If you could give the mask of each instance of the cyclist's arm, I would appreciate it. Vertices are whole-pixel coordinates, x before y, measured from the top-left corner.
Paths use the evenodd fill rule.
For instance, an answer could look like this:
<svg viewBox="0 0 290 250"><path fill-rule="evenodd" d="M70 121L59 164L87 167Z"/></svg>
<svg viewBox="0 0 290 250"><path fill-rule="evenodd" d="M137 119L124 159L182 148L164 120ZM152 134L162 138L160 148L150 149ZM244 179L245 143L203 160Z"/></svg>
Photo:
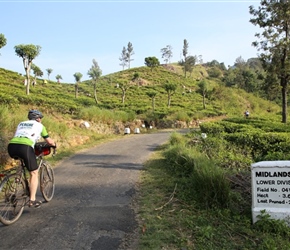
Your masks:
<svg viewBox="0 0 290 250"><path fill-rule="evenodd" d="M46 142L52 146L56 147L56 144L54 140L50 138L45 127L43 126L42 130L41 135L44 139Z"/></svg>
<svg viewBox="0 0 290 250"><path fill-rule="evenodd" d="M44 139L46 140L45 141L49 144L53 146L56 146L56 144L54 140L49 137L48 137Z"/></svg>

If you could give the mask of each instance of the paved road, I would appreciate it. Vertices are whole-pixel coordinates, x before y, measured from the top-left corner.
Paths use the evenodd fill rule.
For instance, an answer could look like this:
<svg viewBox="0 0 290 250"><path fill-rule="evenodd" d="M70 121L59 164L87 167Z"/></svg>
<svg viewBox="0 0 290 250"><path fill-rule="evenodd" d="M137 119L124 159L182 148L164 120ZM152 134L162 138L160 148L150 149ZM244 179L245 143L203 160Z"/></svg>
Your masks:
<svg viewBox="0 0 290 250"><path fill-rule="evenodd" d="M135 232L138 231L138 226L133 208L131 206L135 191L135 186L144 163L157 146L166 142L169 138L171 132L165 131L152 134L125 135L122 139L105 143L81 152L55 166L56 184L55 198L50 202L45 203L38 209L26 207L20 220L13 225L7 226L0 225L0 249L54 250L56 249L69 250L93 249L98 250L115 250L119 249L133 250L137 249L138 238Z"/></svg>

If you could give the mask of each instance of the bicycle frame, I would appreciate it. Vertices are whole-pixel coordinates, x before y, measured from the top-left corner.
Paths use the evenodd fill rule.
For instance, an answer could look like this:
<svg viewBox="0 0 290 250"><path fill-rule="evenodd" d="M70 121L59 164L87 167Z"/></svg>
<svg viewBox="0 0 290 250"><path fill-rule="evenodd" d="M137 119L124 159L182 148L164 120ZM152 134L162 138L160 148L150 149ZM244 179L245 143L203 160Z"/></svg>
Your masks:
<svg viewBox="0 0 290 250"><path fill-rule="evenodd" d="M28 203L30 195L28 175L28 171L25 166L23 159L18 159L21 163L16 167L12 168L1 173L0 174L0 221L5 225L9 225L17 221L21 216L25 206ZM39 173L40 183L39 187L43 197L46 202L50 201L53 197L54 193L54 173L49 163L44 160L42 156L48 155L47 151L44 153L38 153L36 157L38 161L38 167ZM51 147L53 148L53 155L55 155L56 151L55 147Z"/></svg>

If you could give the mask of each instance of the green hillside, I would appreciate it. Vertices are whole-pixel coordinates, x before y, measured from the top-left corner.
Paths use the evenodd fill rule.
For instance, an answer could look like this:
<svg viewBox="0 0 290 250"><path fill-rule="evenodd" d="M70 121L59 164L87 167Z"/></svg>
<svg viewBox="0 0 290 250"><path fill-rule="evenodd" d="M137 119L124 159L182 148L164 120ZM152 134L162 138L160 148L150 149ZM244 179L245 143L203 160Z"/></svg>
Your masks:
<svg viewBox="0 0 290 250"><path fill-rule="evenodd" d="M240 89L225 87L219 78L207 78L208 85L208 90L205 101L205 109L203 106L202 96L199 90L198 84L200 80L207 75L207 69L198 64L189 76L184 78L181 67L173 64L165 67L161 66L152 70L147 67L134 68L101 77L97 84L97 96L99 101L98 105L94 100L93 85L90 81L81 82L79 85L78 98L75 98L75 84L67 84L48 81L45 84L43 79L38 79L36 85L30 87L30 95L25 95L24 77L16 73L0 68L0 85L1 89L0 98L0 104L7 105L12 108L21 105L27 105L33 108L38 108L47 112L73 115L78 118L84 108L95 107L117 111L123 111L133 114L135 118L147 119L148 117L157 123L161 119L182 119L187 121L223 115L232 116L241 116L246 109L250 110L251 114L256 114L264 116L275 116L280 113L280 108L275 104L259 98ZM168 98L167 93L163 86L167 82L178 84L177 88L171 99L170 108L167 103ZM126 92L125 100L122 104L122 90L116 86L123 83L130 86ZM153 90L157 92L155 99L155 108L153 114L152 100L147 93ZM136 81L131 81L136 73L138 77Z"/></svg>
<svg viewBox="0 0 290 250"><path fill-rule="evenodd" d="M225 86L220 78L210 78L208 73L212 68L196 65L191 73L184 77L182 68L176 64L157 67L152 70L148 67L133 68L100 77L97 83L97 104L94 97L94 87L91 81L85 81L78 84L78 98L75 97L75 83L59 83L38 78L35 85L30 87L30 94L26 95L26 86L24 86L24 77L19 73L0 68L0 113L1 117L0 126L0 166L6 163L8 159L6 147L8 141L13 135L16 125L22 120L27 118L27 109L40 109L45 115L44 122L51 136L57 140L60 147L60 152L70 153L85 144L94 143L98 140L109 135L123 134L125 125L133 128L145 122L152 123L154 129L162 128L185 127L195 126L201 121L218 117L243 117L244 110L248 109L253 117L260 117L273 120L280 121L281 108L277 104L258 97L239 88ZM176 84L177 88L171 96L170 106L168 106L168 93L164 87L165 83ZM205 107L203 103L203 97L200 90L199 84L202 79L207 79L207 91L205 97ZM91 125L90 129L85 130L80 126L83 121L88 121ZM123 104L122 100L122 85L127 88ZM153 111L153 101L149 94L154 91L156 93ZM145 129L143 132L150 132Z"/></svg>

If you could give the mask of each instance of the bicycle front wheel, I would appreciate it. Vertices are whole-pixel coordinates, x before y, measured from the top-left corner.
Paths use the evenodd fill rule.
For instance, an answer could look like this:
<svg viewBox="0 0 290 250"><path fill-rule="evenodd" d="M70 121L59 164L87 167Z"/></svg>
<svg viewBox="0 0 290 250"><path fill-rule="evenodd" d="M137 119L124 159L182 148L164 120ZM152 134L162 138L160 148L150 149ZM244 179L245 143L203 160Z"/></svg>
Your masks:
<svg viewBox="0 0 290 250"><path fill-rule="evenodd" d="M41 167L40 170L40 190L44 199L48 202L49 201L53 198L55 188L54 177L54 173L52 168L47 162L43 162Z"/></svg>
<svg viewBox="0 0 290 250"><path fill-rule="evenodd" d="M17 174L11 174L3 179L0 185L0 221L5 225L9 225L15 222L19 219L23 212L26 201L28 197L26 191L26 185L24 180Z"/></svg>

